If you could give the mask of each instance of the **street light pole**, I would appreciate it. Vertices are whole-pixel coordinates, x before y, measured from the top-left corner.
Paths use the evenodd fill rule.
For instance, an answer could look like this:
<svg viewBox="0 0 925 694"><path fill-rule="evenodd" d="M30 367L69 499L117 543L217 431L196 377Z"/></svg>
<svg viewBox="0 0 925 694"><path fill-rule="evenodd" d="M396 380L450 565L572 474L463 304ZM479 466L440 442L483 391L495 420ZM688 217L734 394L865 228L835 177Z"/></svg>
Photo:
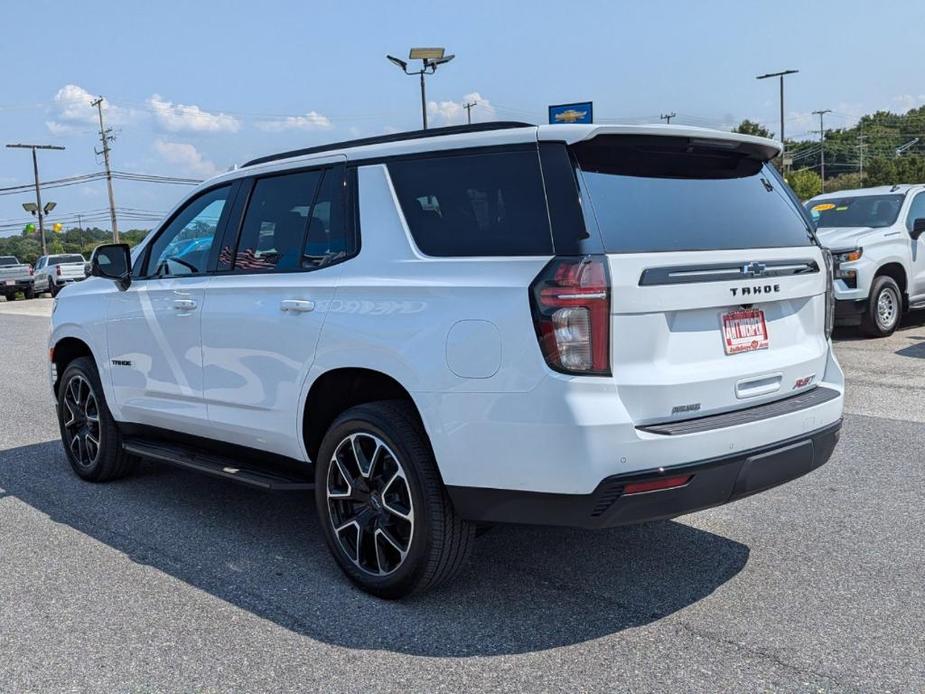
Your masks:
<svg viewBox="0 0 925 694"><path fill-rule="evenodd" d="M785 117L784 84L784 77L788 75L795 74L800 71L792 69L774 73L769 73L755 77L760 80L775 77L779 77L780 99L780 140L782 145L780 157L781 157L781 171L783 174L785 157Z"/></svg>
<svg viewBox="0 0 925 694"><path fill-rule="evenodd" d="M38 222L42 249L42 256L47 255L47 248L44 227L44 212L41 200L40 182L38 173L37 152L38 149L49 150L65 150L64 146L46 145L22 144L7 144L7 148L16 148L31 149L33 162L35 191Z"/></svg>
<svg viewBox="0 0 925 694"><path fill-rule="evenodd" d="M425 72L423 68L419 73L420 75L421 103L423 128L424 130L428 129L425 83Z"/></svg>
<svg viewBox="0 0 925 694"><path fill-rule="evenodd" d="M420 80L422 121L424 131L428 128L425 75L434 74L438 66L446 63L453 59L454 55L445 55L445 48L412 48L409 55L409 60L422 59L422 68L418 71L409 71L407 62L390 55L386 56L389 61L401 68L406 75L418 75Z"/></svg>

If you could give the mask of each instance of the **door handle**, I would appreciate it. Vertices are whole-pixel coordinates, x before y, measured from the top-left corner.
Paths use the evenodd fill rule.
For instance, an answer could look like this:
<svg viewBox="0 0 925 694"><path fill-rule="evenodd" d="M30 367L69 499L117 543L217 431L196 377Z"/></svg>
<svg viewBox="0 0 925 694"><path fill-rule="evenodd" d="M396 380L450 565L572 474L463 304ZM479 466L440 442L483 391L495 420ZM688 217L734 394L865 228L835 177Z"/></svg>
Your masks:
<svg viewBox="0 0 925 694"><path fill-rule="evenodd" d="M283 300L280 304L281 310L285 312L294 312L298 313L305 312L310 312L314 310L316 304L312 301L306 300Z"/></svg>
<svg viewBox="0 0 925 694"><path fill-rule="evenodd" d="M173 302L173 306L176 310L181 311L189 311L193 310L197 308L197 302L191 299L175 299Z"/></svg>

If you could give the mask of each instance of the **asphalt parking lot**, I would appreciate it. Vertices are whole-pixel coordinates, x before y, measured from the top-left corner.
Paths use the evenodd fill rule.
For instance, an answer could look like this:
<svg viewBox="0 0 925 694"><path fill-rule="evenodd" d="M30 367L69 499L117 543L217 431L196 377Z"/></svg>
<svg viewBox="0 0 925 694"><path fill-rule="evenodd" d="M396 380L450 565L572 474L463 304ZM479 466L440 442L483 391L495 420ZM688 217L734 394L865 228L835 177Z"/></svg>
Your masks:
<svg viewBox="0 0 925 694"><path fill-rule="evenodd" d="M82 483L71 473L61 448L45 374L48 299L0 305L0 691L514 690L751 691L924 691L925 671L925 313L915 315L890 339L871 341L840 333L836 348L850 385L842 440L829 464L801 480L728 506L666 522L609 531L498 527L481 538L473 561L459 580L443 589L402 603L384 603L355 590L341 577L319 534L310 497L297 495L272 496L171 468L146 465L138 476L105 486Z"/></svg>

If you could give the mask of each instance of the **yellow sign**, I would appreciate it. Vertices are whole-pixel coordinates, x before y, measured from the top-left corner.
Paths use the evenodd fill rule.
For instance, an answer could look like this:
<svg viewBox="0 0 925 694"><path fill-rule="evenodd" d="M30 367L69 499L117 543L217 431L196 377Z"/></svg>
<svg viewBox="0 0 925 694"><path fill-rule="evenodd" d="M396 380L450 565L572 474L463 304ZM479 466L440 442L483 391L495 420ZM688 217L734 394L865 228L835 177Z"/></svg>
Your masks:
<svg viewBox="0 0 925 694"><path fill-rule="evenodd" d="M834 209L837 205L830 203L823 203L815 206L812 209L813 212L822 212Z"/></svg>
<svg viewBox="0 0 925 694"><path fill-rule="evenodd" d="M53 232L56 233L61 233L63 230L63 225L60 223L54 223L52 227Z"/></svg>

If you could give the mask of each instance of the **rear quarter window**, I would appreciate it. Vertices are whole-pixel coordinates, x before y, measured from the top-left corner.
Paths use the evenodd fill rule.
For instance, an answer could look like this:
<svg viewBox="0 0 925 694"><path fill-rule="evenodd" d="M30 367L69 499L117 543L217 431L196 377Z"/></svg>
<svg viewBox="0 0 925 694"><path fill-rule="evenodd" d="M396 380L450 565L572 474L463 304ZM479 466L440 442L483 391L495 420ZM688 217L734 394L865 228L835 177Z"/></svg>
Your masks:
<svg viewBox="0 0 925 694"><path fill-rule="evenodd" d="M541 172L536 147L525 150L470 154L450 154L393 161L387 165L403 213L415 243L422 252L431 256L524 256L552 254L552 241Z"/></svg>

